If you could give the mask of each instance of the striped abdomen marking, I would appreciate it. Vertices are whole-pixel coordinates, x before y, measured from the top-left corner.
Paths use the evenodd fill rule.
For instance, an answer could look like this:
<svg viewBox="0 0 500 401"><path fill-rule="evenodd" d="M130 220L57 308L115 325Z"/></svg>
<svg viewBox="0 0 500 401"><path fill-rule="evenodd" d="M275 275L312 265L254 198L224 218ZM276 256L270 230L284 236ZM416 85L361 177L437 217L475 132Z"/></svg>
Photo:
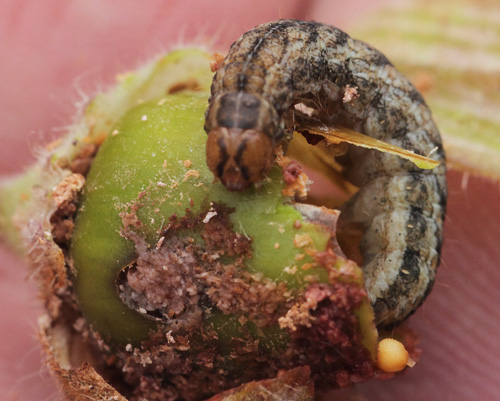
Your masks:
<svg viewBox="0 0 500 401"><path fill-rule="evenodd" d="M274 158L274 146L290 138L291 132L285 125L284 115L297 103L314 95L331 110L330 121L424 155L437 148L432 157L442 162L435 170L421 170L403 159L383 153L352 147L344 159L347 179L361 188L343 207L341 217L345 223L358 223L365 229L361 247L367 289L375 309L378 324L389 324L404 319L420 304L431 287L439 261L447 190L445 176L444 154L439 133L423 98L380 52L333 27L319 23L290 20L282 20L259 26L248 32L235 42L214 77L206 116L207 146L207 163L215 175L231 190L242 190L263 178L269 170ZM342 99L347 87L357 88L358 98L344 103Z"/></svg>

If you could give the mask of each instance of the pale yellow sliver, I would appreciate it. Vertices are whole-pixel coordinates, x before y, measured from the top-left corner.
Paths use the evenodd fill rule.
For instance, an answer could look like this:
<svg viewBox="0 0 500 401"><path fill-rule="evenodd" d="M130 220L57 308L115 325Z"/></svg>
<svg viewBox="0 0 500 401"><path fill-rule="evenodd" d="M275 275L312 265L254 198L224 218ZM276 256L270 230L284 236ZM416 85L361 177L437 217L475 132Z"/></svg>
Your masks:
<svg viewBox="0 0 500 401"><path fill-rule="evenodd" d="M432 169L438 166L440 163L428 157L422 156L388 143L368 136L345 127L338 127L334 128L328 127L308 127L302 127L308 130L310 133L323 136L326 140L328 144L338 144L344 142L357 146L370 149L374 149L379 151L396 155L412 162L418 167L422 169Z"/></svg>

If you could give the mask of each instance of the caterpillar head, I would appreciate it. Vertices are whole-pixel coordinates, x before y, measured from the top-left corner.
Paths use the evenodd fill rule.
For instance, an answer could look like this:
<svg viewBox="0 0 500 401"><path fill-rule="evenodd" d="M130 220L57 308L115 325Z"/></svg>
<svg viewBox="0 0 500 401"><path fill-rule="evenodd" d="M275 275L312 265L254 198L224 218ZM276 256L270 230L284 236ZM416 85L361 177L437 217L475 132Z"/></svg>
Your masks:
<svg viewBox="0 0 500 401"><path fill-rule="evenodd" d="M266 176L270 169L275 158L273 145L270 137L264 133L251 129L216 127L209 132L206 145L206 149L207 163L209 168L228 190L233 191L243 191L252 184L260 181Z"/></svg>

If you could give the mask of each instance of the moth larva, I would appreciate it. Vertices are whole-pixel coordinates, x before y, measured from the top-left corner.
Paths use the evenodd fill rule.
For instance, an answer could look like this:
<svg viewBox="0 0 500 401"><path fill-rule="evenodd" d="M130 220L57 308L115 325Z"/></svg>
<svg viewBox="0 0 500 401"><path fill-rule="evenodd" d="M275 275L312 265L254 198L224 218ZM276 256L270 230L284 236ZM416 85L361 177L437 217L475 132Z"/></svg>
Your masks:
<svg viewBox="0 0 500 401"><path fill-rule="evenodd" d="M431 154L441 164L433 170L423 170L396 156L352 146L344 158L347 179L361 189L341 208L344 221L361 224L364 230L360 246L364 262L365 283L375 310L377 325L388 325L404 319L421 303L432 286L440 257L443 224L447 194L443 148L438 130L422 97L406 78L399 73L383 54L362 42L351 38L339 29L320 23L291 20L282 20L258 26L246 33L232 45L227 56L218 69L213 80L205 124L207 134L207 165L229 190L242 190L263 179L274 161L274 149L280 142L289 140L292 130L286 125L285 116L294 105L311 95L330 105L329 123L338 123L365 134L423 155ZM357 88L357 94L346 103L344 96L352 88Z"/></svg>

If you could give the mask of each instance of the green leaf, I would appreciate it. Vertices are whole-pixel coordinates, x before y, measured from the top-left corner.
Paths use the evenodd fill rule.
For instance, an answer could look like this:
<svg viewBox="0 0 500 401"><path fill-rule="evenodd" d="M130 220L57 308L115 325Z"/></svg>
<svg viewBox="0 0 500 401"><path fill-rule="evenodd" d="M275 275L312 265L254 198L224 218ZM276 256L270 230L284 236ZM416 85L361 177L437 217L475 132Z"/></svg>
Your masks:
<svg viewBox="0 0 500 401"><path fill-rule="evenodd" d="M443 138L448 164L452 167L494 178L500 180L500 92L500 3L493 1L462 0L451 2L444 0L429 1L416 0L405 6L389 7L380 12L365 19L350 32L353 37L369 42L383 52L396 66L403 73L409 77L423 94L432 111Z"/></svg>

